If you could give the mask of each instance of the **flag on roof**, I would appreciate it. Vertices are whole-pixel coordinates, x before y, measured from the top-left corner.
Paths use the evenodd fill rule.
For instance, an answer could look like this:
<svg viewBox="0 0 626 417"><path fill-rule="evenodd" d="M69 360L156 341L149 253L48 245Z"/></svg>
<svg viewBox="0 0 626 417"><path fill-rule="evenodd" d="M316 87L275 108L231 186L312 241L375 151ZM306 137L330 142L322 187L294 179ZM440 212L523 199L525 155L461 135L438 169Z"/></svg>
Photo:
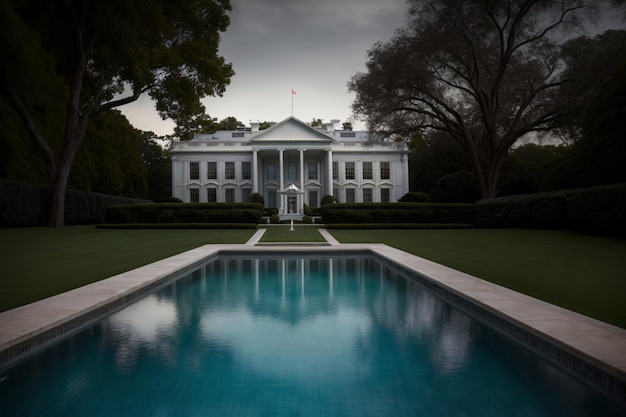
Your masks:
<svg viewBox="0 0 626 417"><path fill-rule="evenodd" d="M292 93L293 95L297 95L296 91L292 89Z"/></svg>

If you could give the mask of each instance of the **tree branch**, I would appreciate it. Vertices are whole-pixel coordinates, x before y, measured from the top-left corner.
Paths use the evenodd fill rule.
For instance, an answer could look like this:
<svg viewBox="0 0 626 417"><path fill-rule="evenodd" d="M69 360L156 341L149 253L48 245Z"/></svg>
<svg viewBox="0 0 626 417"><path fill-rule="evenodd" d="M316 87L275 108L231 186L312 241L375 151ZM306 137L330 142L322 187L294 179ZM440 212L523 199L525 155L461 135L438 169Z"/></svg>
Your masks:
<svg viewBox="0 0 626 417"><path fill-rule="evenodd" d="M46 167L50 178L52 177L51 174L56 170L56 164L54 152L41 133L30 113L11 83L3 77L2 79L2 83L7 91L10 99L23 122L28 132L42 152L46 163Z"/></svg>

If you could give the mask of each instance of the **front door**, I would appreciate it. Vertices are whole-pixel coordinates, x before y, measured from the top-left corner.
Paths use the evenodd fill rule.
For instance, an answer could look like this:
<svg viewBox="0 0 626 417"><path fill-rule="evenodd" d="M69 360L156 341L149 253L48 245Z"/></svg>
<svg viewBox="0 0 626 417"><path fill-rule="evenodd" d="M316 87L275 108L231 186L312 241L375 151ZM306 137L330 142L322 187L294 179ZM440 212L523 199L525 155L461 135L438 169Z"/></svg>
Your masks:
<svg viewBox="0 0 626 417"><path fill-rule="evenodd" d="M295 213L296 211L297 201L297 197L293 196L289 196L288 199L288 205L287 203L288 209L288 213Z"/></svg>

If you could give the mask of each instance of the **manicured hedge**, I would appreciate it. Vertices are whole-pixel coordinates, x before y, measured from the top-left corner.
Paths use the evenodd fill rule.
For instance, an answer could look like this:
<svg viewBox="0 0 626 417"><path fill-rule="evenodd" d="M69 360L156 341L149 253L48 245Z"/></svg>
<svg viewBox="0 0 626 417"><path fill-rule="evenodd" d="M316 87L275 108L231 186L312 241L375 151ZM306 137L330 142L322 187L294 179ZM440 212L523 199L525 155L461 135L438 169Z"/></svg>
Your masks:
<svg viewBox="0 0 626 417"><path fill-rule="evenodd" d="M96 226L96 228L103 229L174 229L178 230L189 229L256 229L258 224L252 223L133 223L131 224L100 224Z"/></svg>
<svg viewBox="0 0 626 417"><path fill-rule="evenodd" d="M159 204L137 204L108 207L106 211L106 222L113 224L148 223L157 223L161 224L172 223L260 223L263 213L263 206L257 203L161 203Z"/></svg>
<svg viewBox="0 0 626 417"><path fill-rule="evenodd" d="M473 228L474 224L440 223L435 224L421 223L369 223L359 224L353 223L345 224L338 223L334 224L325 225L326 229L348 229L352 230L365 229L466 229Z"/></svg>
<svg viewBox="0 0 626 417"><path fill-rule="evenodd" d="M475 206L475 223L477 227L504 228L570 229L592 234L626 237L626 184L620 184L525 195L510 196L478 201Z"/></svg>
<svg viewBox="0 0 626 417"><path fill-rule="evenodd" d="M345 223L439 223L443 224L452 223L473 224L473 204L416 203L415 203L344 203L321 206L322 222L326 224Z"/></svg>
<svg viewBox="0 0 626 417"><path fill-rule="evenodd" d="M45 186L33 185L0 179L0 227L42 226L48 223L48 210L49 194ZM108 206L144 202L150 201L144 200L71 190L67 190L65 206L65 221L66 225L87 224L97 224L103 222L105 210Z"/></svg>

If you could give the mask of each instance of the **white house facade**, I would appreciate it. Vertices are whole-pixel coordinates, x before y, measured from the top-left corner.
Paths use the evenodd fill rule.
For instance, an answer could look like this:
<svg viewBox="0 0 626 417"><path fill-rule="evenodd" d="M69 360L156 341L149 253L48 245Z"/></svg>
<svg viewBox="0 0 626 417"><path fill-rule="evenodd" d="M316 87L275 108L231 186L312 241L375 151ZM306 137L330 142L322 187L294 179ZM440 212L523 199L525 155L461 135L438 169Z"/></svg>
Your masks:
<svg viewBox="0 0 626 417"><path fill-rule="evenodd" d="M304 204L318 208L323 195L332 195L340 202L395 202L409 191L408 152L405 144L393 142L372 143L368 141L369 133L364 131L336 130L335 126L339 121L333 120L321 129L314 128L292 116L264 130L259 130L259 123L251 123L251 127L233 131L221 131L211 134L198 134L190 141L173 143L170 149L172 160L172 188L173 196L185 202L249 202L252 193L259 193L264 197L265 207L277 208L281 214L302 214Z"/></svg>

